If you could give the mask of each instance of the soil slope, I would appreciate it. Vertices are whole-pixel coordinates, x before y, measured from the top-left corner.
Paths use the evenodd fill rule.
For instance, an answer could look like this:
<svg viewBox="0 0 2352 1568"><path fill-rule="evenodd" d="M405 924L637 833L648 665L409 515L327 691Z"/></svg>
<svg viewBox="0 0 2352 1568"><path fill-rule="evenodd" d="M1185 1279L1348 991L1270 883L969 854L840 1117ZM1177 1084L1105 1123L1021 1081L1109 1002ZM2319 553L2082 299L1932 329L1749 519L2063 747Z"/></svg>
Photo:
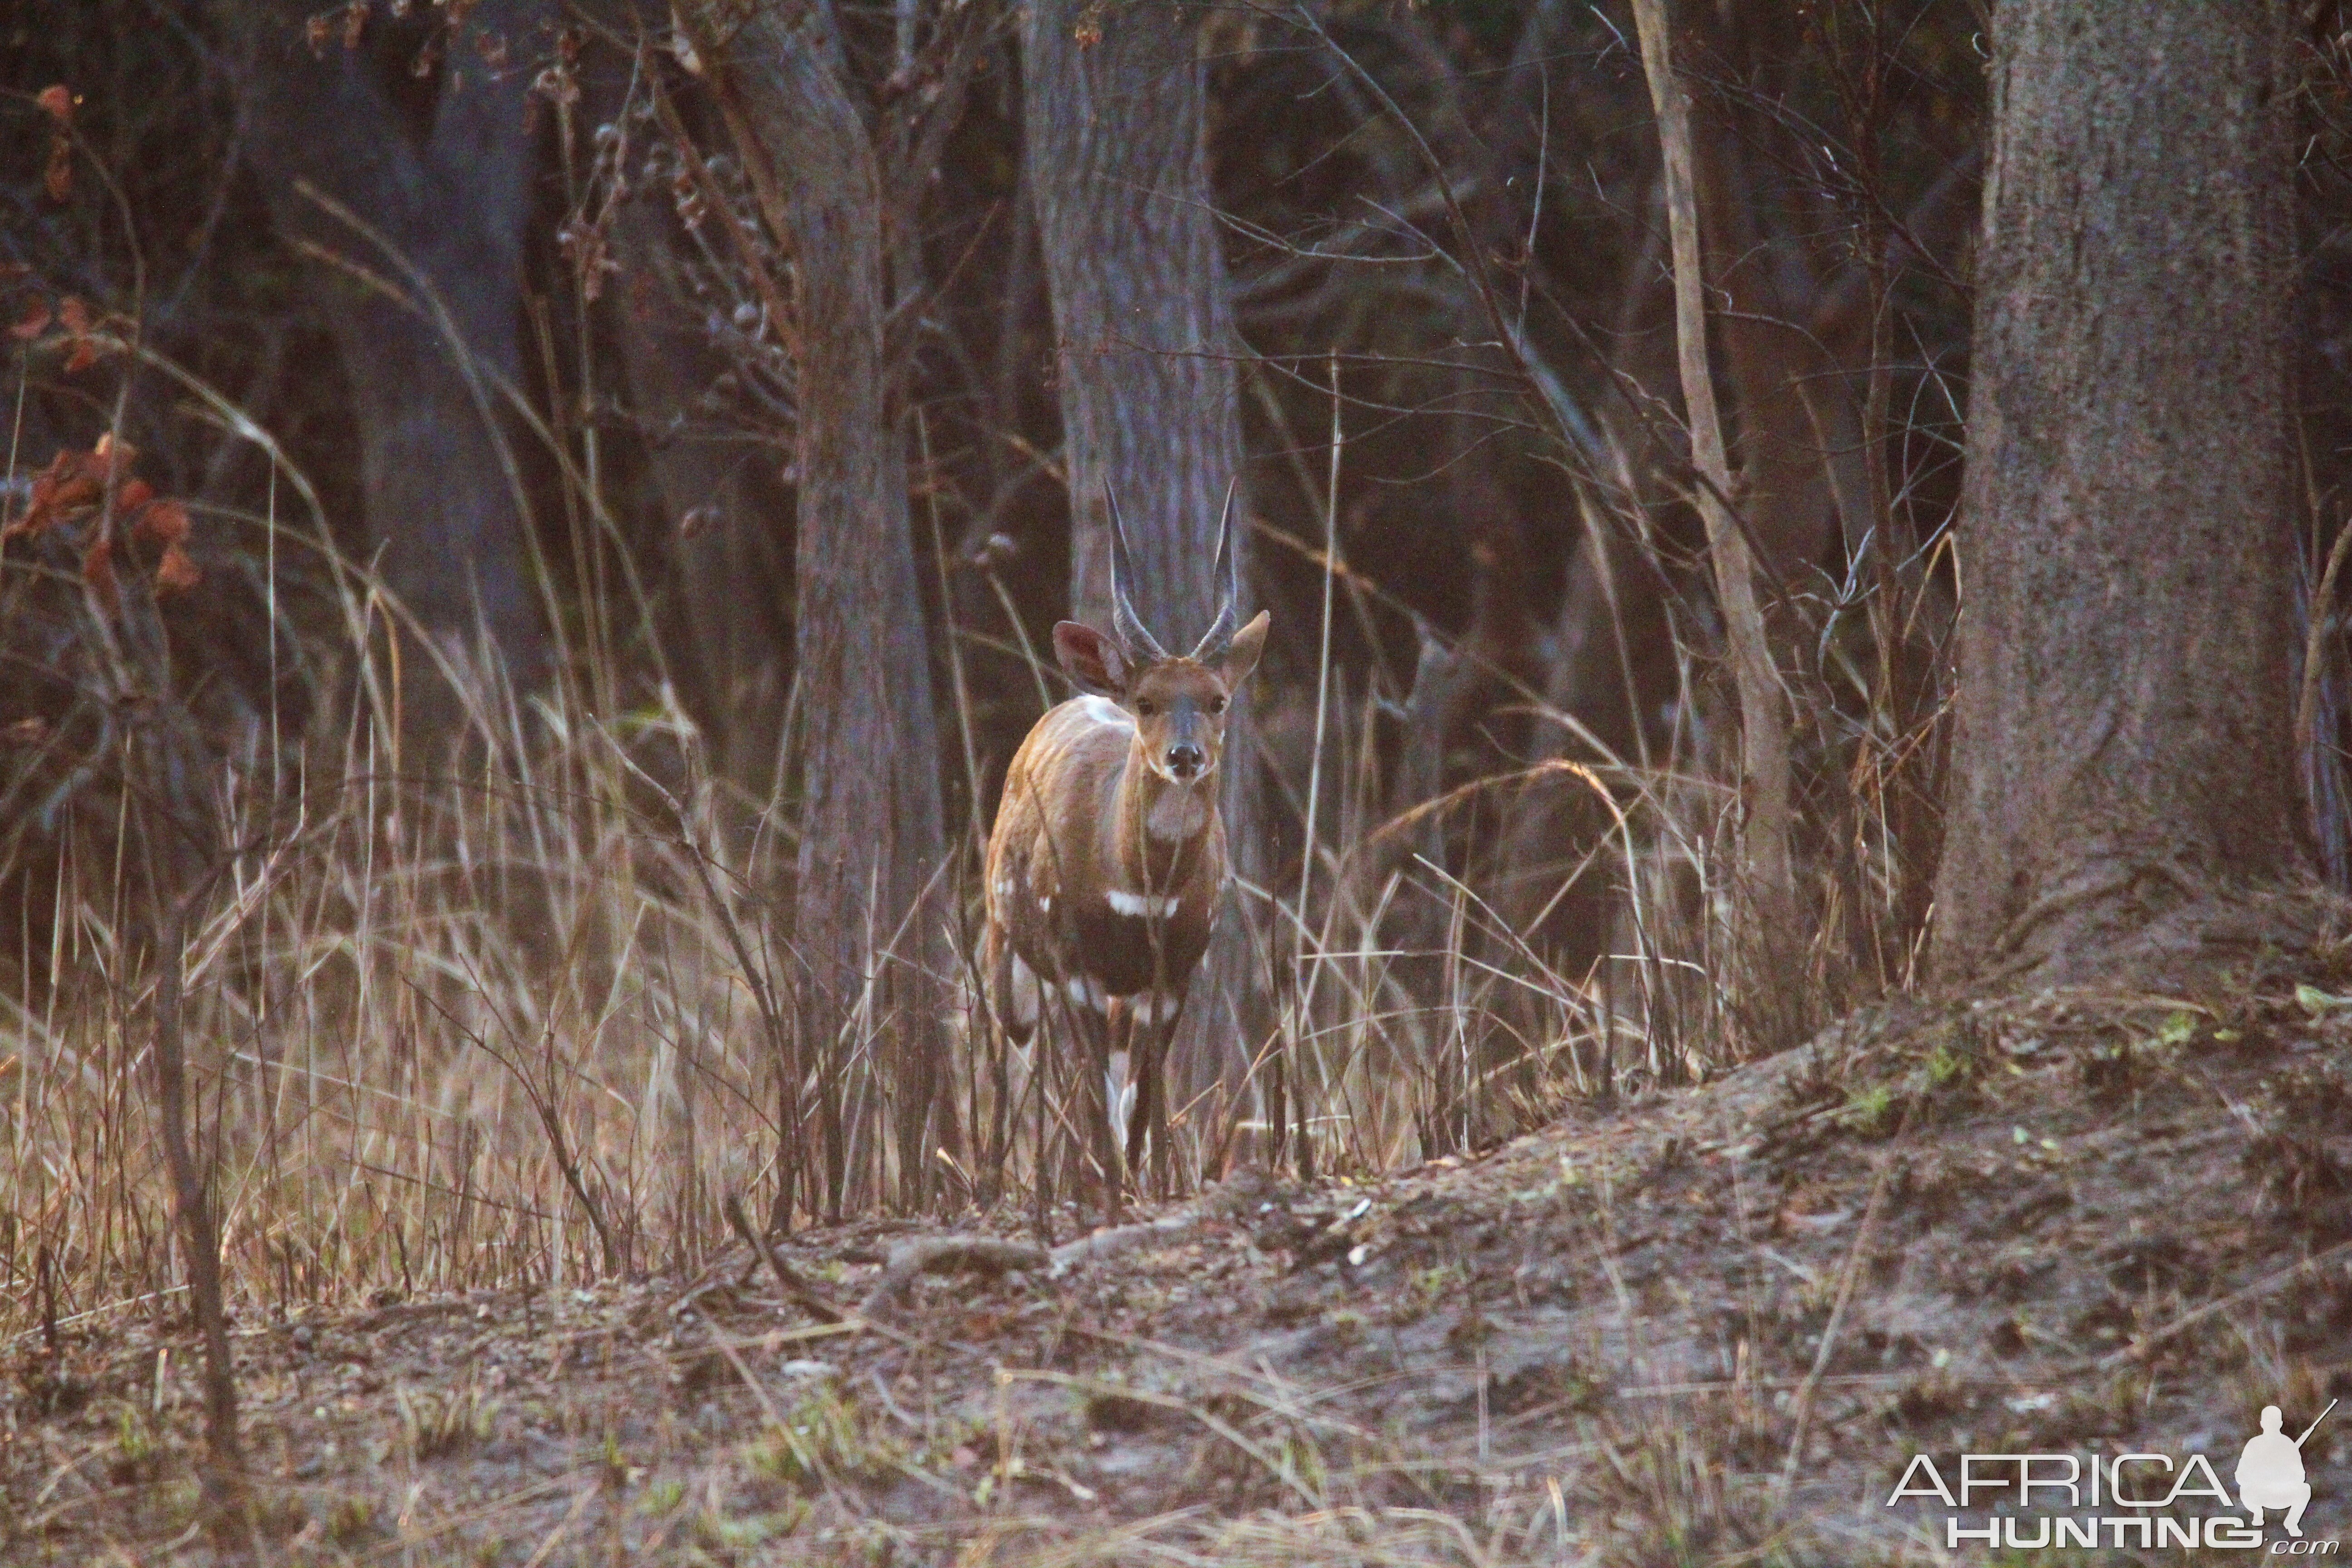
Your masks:
<svg viewBox="0 0 2352 1568"><path fill-rule="evenodd" d="M255 1474L247 1520L226 1541L196 1518L194 1342L181 1325L77 1325L56 1347L14 1346L0 1453L0 1561L482 1563L1657 1563L1954 1561L1939 1501L1885 1502L1916 1453L1957 1486L1960 1453L2205 1454L2225 1485L2266 1404L2299 1433L2352 1379L2352 1000L2309 987L2224 1006L2076 993L1995 1006L1883 1009L1713 1084L1565 1121L1472 1161L1439 1161L1371 1184L1301 1187L1251 1171L1122 1233L1045 1256L1002 1247L911 1253L909 1245L992 1227L870 1225L800 1235L778 1251L798 1290L747 1255L705 1275L534 1294L405 1302L238 1328L238 1369ZM2352 1533L2352 1415L2337 1409L2305 1443L2311 1542ZM2179 1560L2126 1537L2065 1562ZM895 1256L905 1289L877 1289ZM2223 1506L2184 1497L2179 1519ZM997 1239L1034 1240L1009 1216Z"/></svg>

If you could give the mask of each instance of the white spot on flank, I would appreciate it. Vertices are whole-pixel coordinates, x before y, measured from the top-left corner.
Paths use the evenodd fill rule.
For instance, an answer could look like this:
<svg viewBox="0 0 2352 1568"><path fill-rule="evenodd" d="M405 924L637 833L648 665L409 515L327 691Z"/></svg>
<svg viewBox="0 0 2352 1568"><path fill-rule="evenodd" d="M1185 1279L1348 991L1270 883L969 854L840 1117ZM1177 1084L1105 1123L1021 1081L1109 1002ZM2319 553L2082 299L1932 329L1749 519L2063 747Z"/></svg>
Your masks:
<svg viewBox="0 0 2352 1568"><path fill-rule="evenodd" d="M1051 895L1041 895L1038 900L1040 913L1049 915L1053 905L1053 899Z"/></svg>
<svg viewBox="0 0 2352 1568"><path fill-rule="evenodd" d="M1000 879L994 885L994 892L1000 903L1008 901L1013 897L1014 884L1010 877Z"/></svg>
<svg viewBox="0 0 2352 1568"><path fill-rule="evenodd" d="M1113 889L1105 894L1113 913L1130 918L1167 918L1174 916L1181 909L1181 900L1174 897L1158 897Z"/></svg>
<svg viewBox="0 0 2352 1568"><path fill-rule="evenodd" d="M1072 976L1066 984L1066 991L1072 1005L1085 1007L1098 1014L1107 1010L1107 997L1102 985L1088 975Z"/></svg>
<svg viewBox="0 0 2352 1568"><path fill-rule="evenodd" d="M1134 728L1131 717L1115 702L1097 695L1087 695L1078 699L1081 710L1087 719L1094 722L1130 730Z"/></svg>
<svg viewBox="0 0 2352 1568"><path fill-rule="evenodd" d="M1014 1022L1024 1029L1033 1027L1037 1020L1041 997L1037 976L1016 952L1010 959L1011 995L1008 1000Z"/></svg>

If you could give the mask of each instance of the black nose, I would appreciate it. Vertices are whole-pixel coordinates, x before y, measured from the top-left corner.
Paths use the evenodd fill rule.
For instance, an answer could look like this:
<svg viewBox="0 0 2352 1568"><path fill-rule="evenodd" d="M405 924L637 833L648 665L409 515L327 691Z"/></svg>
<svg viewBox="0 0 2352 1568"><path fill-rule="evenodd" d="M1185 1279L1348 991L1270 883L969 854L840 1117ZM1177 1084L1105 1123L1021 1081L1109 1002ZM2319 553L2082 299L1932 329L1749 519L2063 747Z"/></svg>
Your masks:
<svg viewBox="0 0 2352 1568"><path fill-rule="evenodd" d="M1199 772L1204 764L1204 753L1199 746L1190 743L1180 743L1171 748L1168 753L1168 760L1171 769L1180 775L1189 776Z"/></svg>

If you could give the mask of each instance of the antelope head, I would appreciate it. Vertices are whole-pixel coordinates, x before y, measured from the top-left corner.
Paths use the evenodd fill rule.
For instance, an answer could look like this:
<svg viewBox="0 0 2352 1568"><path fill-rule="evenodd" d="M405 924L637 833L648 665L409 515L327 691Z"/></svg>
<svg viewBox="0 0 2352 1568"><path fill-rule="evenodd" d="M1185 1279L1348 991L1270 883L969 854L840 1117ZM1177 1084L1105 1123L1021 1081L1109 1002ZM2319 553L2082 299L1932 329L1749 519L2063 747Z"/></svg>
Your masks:
<svg viewBox="0 0 2352 1568"><path fill-rule="evenodd" d="M1220 763L1231 700L1259 661L1270 621L1265 611L1237 629L1238 573L1232 536L1234 491L1228 487L1213 572L1220 605L1210 629L1188 656L1169 655L1146 628L1130 602L1134 568L1115 500L1106 491L1112 532L1112 631L1107 634L1082 623L1065 621L1054 627L1054 646L1061 666L1082 688L1115 700L1131 718L1137 734L1133 751L1151 773L1171 784L1188 787L1213 775Z"/></svg>

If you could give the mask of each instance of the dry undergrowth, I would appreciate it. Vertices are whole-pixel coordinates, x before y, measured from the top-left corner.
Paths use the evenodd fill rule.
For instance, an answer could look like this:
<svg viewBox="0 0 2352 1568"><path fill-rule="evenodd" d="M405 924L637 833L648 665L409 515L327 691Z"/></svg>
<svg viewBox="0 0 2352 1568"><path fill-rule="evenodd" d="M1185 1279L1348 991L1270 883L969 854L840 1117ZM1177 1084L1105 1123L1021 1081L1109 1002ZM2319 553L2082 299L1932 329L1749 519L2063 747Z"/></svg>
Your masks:
<svg viewBox="0 0 2352 1568"><path fill-rule="evenodd" d="M2352 1384L2351 998L2309 984L2222 1008L2164 997L2054 995L1994 1008L1890 1010L1722 1080L1374 1181L1298 1187L1255 1173L1059 1266L975 1274L890 1268L940 1226L880 1220L801 1234L780 1260L844 1321L822 1322L740 1253L694 1271L557 1289L429 1293L368 1308L247 1311L236 1333L256 1480L231 1542L267 1563L1736 1563L1943 1561L1938 1519L1880 1506L1910 1453L2231 1449L2269 1402L2305 1421ZM173 1311L148 1307L16 1342L5 1469L13 1562L224 1560L195 1517L193 1342ZM2350 1523L2352 1437L2322 1429L2308 1533L2324 1540Z"/></svg>

